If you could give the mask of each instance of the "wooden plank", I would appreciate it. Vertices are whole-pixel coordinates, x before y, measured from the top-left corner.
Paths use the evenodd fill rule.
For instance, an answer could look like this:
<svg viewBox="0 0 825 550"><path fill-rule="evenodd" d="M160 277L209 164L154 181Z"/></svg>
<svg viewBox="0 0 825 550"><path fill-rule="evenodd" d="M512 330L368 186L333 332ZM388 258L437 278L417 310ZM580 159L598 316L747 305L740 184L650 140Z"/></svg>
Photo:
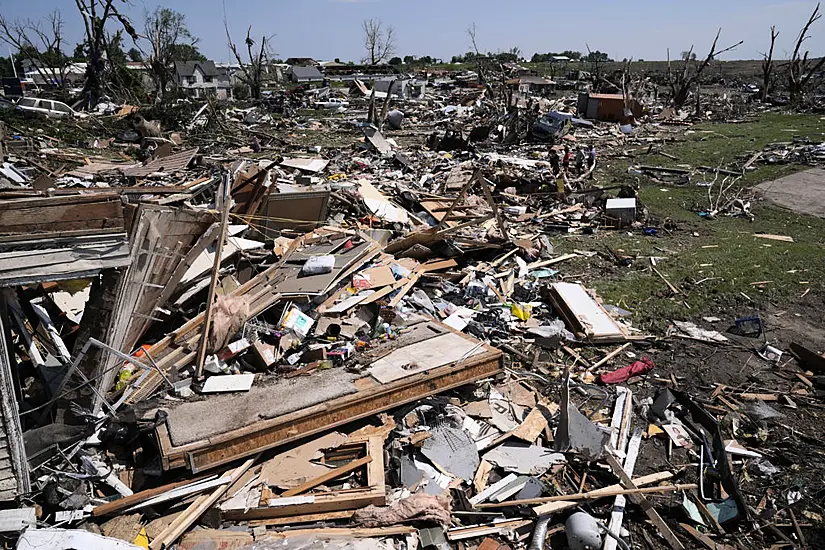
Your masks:
<svg viewBox="0 0 825 550"><path fill-rule="evenodd" d="M372 456L367 456L360 459L353 461L348 464L332 470L324 475L314 478L299 486L284 492L280 497L289 497L298 495L320 485L354 471L372 461Z"/></svg>
<svg viewBox="0 0 825 550"><path fill-rule="evenodd" d="M527 504L542 504L533 508L535 515L551 513L573 508L579 505L579 501L572 500L565 496L561 497L546 497L543 499L532 499L535 501ZM636 487L643 487L671 479L675 475L671 472L666 471L639 477L633 480ZM621 484L615 484L604 488L592 491L589 493L593 498L615 496L615 491L620 491L624 489Z"/></svg>
<svg viewBox="0 0 825 550"><path fill-rule="evenodd" d="M757 233L753 235L755 237L770 240L785 242L790 243L794 243L794 239L789 236L769 234L761 234Z"/></svg>
<svg viewBox="0 0 825 550"><path fill-rule="evenodd" d="M662 536L674 550L684 550L684 547L679 540L670 529L649 501L642 494L630 494L631 501L640 506L651 521L657 528ZM638 488L625 471L622 466L612 454L606 453L605 457L612 470L620 479L620 483L624 489L634 489Z"/></svg>
<svg viewBox="0 0 825 550"><path fill-rule="evenodd" d="M96 507L92 511L92 516L98 517L116 513L148 500L154 497L178 488L193 484L206 479L207 476L202 476L192 479L182 480L139 492Z"/></svg>
<svg viewBox="0 0 825 550"><path fill-rule="evenodd" d="M416 533L417 529L413 527L403 526L391 526L393 527L369 528L332 528L310 529L300 529L277 532L271 532L267 534L267 538L277 538L308 537L312 539L318 539L326 537L365 538L373 538L406 535Z"/></svg>
<svg viewBox="0 0 825 550"><path fill-rule="evenodd" d="M209 329L211 325L220 270L220 266L223 259L223 249L225 244L232 201L230 197L231 182L228 174L223 182L222 207L222 215L219 233L217 237L216 247L210 280L201 337L198 348L194 378L197 382L202 379L207 350Z"/></svg>
<svg viewBox="0 0 825 550"><path fill-rule="evenodd" d="M3 429L0 444L4 451L8 453L15 475L15 479L0 484L0 501L7 501L12 500L19 494L25 494L31 491L28 461L27 462L23 438L23 432L20 422L19 410L15 394L14 377L12 372L9 351L7 342L8 330L5 304L0 293L0 414L3 420Z"/></svg>
<svg viewBox="0 0 825 550"><path fill-rule="evenodd" d="M607 537L602 550L615 550L618 544L616 539L620 536L626 502L625 496L620 494L616 496L611 514L608 531L616 536ZM642 436L642 430L637 429L634 433L627 447L627 451L623 469L629 477L633 476L634 471L640 448ZM629 405L626 407L632 412L632 396L628 391L627 398Z"/></svg>
<svg viewBox="0 0 825 550"><path fill-rule="evenodd" d="M654 494L692 490L698 488L698 484L675 484L671 485L650 487L639 487L635 489L622 489L606 490L607 488L590 492L539 498L507 501L495 503L485 503L474 506L479 509L494 509L514 506L544 504L562 502L574 502L579 503L586 501L598 500L604 498L633 495L638 494ZM620 487L618 484L610 487Z"/></svg>
<svg viewBox="0 0 825 550"><path fill-rule="evenodd" d="M8 211L20 210L22 208L32 208L51 207L62 208L72 205L79 205L93 203L115 202L120 203L120 196L109 190L100 194L92 195L76 195L61 197L43 197L29 198L14 200L8 200L0 202L0 213Z"/></svg>
<svg viewBox="0 0 825 550"><path fill-rule="evenodd" d="M150 545L150 550L161 550L170 546L202 515L220 499L231 484L241 477L256 461L257 456L246 460L241 466L223 475L229 478L229 483L218 488L212 494L202 496L197 499L166 529L153 540Z"/></svg>
<svg viewBox="0 0 825 550"><path fill-rule="evenodd" d="M311 523L338 520L350 519L354 514L355 510L344 510L338 511L314 514L308 514L257 520L253 520L249 522L249 527L268 526L273 526L290 525L304 523Z"/></svg>
<svg viewBox="0 0 825 550"><path fill-rule="evenodd" d="M533 520L521 520L515 519L488 524L455 528L448 530L446 535L448 540L453 541L457 541L501 533L505 531L510 531L525 527L533 523Z"/></svg>
<svg viewBox="0 0 825 550"><path fill-rule="evenodd" d="M717 543L706 535L701 533L692 526L681 522L679 525L696 540L704 545L708 550L733 550L736 548L722 543Z"/></svg>

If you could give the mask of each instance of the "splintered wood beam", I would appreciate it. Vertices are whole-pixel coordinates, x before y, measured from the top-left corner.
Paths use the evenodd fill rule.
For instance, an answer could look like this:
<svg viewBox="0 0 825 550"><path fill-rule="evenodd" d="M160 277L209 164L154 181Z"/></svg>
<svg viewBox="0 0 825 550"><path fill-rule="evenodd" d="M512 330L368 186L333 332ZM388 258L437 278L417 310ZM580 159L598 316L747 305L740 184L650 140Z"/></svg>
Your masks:
<svg viewBox="0 0 825 550"><path fill-rule="evenodd" d="M353 461L348 464L332 470L322 475L310 480L303 484L287 491L280 496L282 497L289 497L298 495L322 484L335 479L352 472L372 461L372 456L367 456L360 459Z"/></svg>
<svg viewBox="0 0 825 550"><path fill-rule="evenodd" d="M628 494L631 501L640 506L651 521L657 528L662 536L674 550L685 550L682 544L655 509L650 501L646 497L641 494ZM606 453L606 459L614 473L618 477L623 488L628 489L636 489L637 487L616 458L612 454Z"/></svg>
<svg viewBox="0 0 825 550"><path fill-rule="evenodd" d="M209 338L208 338L213 314L213 310L222 259L222 253L225 242L231 204L231 198L230 194L231 182L230 175L226 174L224 181L221 224L217 242L213 267L204 317L202 335L199 344L196 365L196 369L194 379L199 382L202 379L207 347Z"/></svg>

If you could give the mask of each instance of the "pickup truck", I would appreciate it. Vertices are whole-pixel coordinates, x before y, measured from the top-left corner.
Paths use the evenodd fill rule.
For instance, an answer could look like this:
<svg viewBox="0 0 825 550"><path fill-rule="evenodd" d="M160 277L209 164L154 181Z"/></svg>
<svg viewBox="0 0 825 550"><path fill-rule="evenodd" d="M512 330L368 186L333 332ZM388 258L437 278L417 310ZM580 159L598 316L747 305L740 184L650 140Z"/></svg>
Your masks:
<svg viewBox="0 0 825 550"><path fill-rule="evenodd" d="M343 99L337 98L330 98L325 101L314 102L314 105L316 108L331 109L347 108L349 106L349 102Z"/></svg>

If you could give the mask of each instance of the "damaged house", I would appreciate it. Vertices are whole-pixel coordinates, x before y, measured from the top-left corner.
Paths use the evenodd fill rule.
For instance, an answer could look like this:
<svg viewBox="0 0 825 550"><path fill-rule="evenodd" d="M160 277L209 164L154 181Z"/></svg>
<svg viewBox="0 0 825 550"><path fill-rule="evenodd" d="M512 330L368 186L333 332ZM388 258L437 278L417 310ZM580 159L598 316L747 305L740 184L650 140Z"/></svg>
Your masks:
<svg viewBox="0 0 825 550"><path fill-rule="evenodd" d="M201 98L212 96L222 100L232 98L232 84L226 68L218 68L213 61L188 61L184 62L176 61L174 64L176 85L192 98Z"/></svg>

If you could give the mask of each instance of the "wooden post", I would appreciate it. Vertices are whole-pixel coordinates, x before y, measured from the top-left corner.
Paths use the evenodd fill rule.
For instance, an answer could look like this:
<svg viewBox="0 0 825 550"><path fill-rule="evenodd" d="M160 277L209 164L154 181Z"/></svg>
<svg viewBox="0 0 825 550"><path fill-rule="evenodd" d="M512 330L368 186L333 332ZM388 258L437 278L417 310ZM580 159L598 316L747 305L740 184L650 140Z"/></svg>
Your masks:
<svg viewBox="0 0 825 550"><path fill-rule="evenodd" d="M5 162L6 157L5 140L5 123L0 120L0 162Z"/></svg>
<svg viewBox="0 0 825 550"><path fill-rule="evenodd" d="M651 521L658 529L660 534L668 543L673 550L685 550L684 546L680 542L648 500L641 493L629 493L628 495L631 501L642 507L648 517ZM631 479L622 466L613 455L608 452L606 455L606 459L614 474L619 477L621 486L627 490L633 490L638 488Z"/></svg>
<svg viewBox="0 0 825 550"><path fill-rule="evenodd" d="M218 281L224 243L226 236L231 204L231 175L228 171L225 176L221 208L222 212L221 224L216 246L215 254L204 319L202 335L199 344L194 381L202 381L209 332L212 319L212 314Z"/></svg>

